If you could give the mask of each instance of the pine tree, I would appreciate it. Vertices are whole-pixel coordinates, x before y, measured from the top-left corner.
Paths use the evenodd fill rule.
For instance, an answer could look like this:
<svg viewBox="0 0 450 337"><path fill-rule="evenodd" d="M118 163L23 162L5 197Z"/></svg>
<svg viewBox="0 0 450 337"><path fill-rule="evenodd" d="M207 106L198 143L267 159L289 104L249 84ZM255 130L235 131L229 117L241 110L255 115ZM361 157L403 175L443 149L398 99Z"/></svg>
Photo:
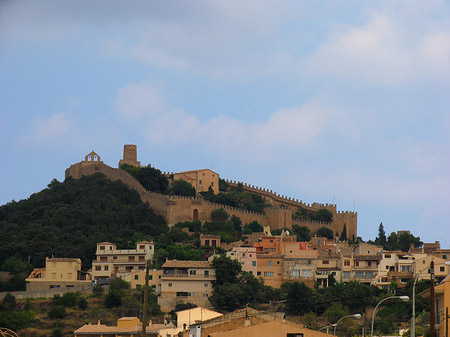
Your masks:
<svg viewBox="0 0 450 337"><path fill-rule="evenodd" d="M346 225L344 222L344 226L340 237L340 241L347 241L347 232Z"/></svg>
<svg viewBox="0 0 450 337"><path fill-rule="evenodd" d="M387 247L387 240L386 236L382 222L381 222L379 226L378 232L378 236L376 240L376 241L379 245L383 246L383 249L386 249Z"/></svg>

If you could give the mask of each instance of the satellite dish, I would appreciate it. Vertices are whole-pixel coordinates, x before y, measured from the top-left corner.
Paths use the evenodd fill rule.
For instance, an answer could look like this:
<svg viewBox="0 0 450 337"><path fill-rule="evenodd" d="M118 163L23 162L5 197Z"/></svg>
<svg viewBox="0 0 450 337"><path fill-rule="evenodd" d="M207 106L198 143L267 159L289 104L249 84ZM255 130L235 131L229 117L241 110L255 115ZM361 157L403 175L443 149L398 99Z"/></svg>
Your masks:
<svg viewBox="0 0 450 337"><path fill-rule="evenodd" d="M287 229L286 234L286 235L290 235L289 231Z"/></svg>

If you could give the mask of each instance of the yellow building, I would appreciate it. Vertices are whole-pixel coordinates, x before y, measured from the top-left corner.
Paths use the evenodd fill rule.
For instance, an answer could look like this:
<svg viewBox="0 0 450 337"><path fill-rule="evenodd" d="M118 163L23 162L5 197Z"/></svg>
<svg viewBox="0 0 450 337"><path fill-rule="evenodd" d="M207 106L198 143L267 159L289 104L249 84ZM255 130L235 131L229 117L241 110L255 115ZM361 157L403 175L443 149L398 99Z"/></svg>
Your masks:
<svg viewBox="0 0 450 337"><path fill-rule="evenodd" d="M145 270L146 266L146 261L152 259L154 254L154 246L153 242L145 241L136 243L136 249L129 249L117 250L115 244L108 242L104 242L98 243L96 252L97 258L92 263L92 276L94 280L114 277L127 278L131 279L130 275L140 270Z"/></svg>
<svg viewBox="0 0 450 337"><path fill-rule="evenodd" d="M81 268L82 264L80 258L50 258L46 257L46 264L45 268L35 268L31 273L26 280L27 282L27 291L39 290L65 287L66 288L71 288L87 286L90 282L90 278L88 274L82 272Z"/></svg>
<svg viewBox="0 0 450 337"><path fill-rule="evenodd" d="M161 282L162 270L158 270L154 269L153 270L149 270L149 287L154 288L156 294L159 294L161 290ZM145 284L145 279L146 271L144 270L140 270L136 272L128 275L130 276L126 278L125 277L125 281L129 282L131 286L132 289L137 288L135 287L139 285L144 286Z"/></svg>
<svg viewBox="0 0 450 337"><path fill-rule="evenodd" d="M161 293L158 298L158 302L163 312L168 312L176 307L176 303L192 303L198 306L210 307L209 298L213 294L212 283L216 279L215 274L215 269L209 261L186 261L168 260L162 265L163 273L161 279Z"/></svg>
<svg viewBox="0 0 450 337"><path fill-rule="evenodd" d="M189 183L194 187L196 192L207 192L209 189L211 187L215 194L219 194L219 174L209 169L203 169L199 170L196 170L180 172L179 173L165 174L170 177L173 176L173 180L183 180Z"/></svg>
<svg viewBox="0 0 450 337"><path fill-rule="evenodd" d="M436 319L435 325L436 333L436 337L442 337L446 336L446 327L449 326L450 328L450 273L439 285L435 286L435 297ZM425 297L430 297L430 289L429 289L420 294Z"/></svg>
<svg viewBox="0 0 450 337"><path fill-rule="evenodd" d="M87 324L73 332L75 337L84 337L88 336L95 337L111 336L136 337L141 336L142 328L142 324L137 317L123 317L117 320L117 326L109 326L102 324L98 320L97 324ZM146 328L146 332L145 336L152 336L156 337L159 336L159 331L164 328L164 324L154 324L153 325L151 321Z"/></svg>

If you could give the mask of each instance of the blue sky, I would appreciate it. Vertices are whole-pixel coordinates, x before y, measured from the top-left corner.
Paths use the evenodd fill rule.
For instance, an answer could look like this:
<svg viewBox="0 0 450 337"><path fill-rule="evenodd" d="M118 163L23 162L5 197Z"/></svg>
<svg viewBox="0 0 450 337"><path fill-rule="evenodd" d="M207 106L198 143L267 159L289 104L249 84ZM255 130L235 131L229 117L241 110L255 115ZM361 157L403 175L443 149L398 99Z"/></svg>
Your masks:
<svg viewBox="0 0 450 337"><path fill-rule="evenodd" d="M137 144L139 161L166 171L212 168L224 178L248 182L306 202L336 203L339 210L356 210L358 214L358 233L366 240L376 238L379 223L383 222L386 232L408 229L427 242L441 241L442 247L450 247L450 194L450 3L446 1L271 1L59 1L7 1L0 2L0 156L0 204L25 198L43 189L54 178L63 181L65 169L94 149L106 164L116 167L125 144Z"/></svg>

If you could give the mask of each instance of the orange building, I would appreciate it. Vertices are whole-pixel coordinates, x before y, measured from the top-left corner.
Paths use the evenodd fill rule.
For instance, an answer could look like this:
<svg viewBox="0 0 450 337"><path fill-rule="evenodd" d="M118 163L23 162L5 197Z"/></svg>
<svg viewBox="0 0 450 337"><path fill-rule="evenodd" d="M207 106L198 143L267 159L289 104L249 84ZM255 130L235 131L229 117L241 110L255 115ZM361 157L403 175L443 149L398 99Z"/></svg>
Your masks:
<svg viewBox="0 0 450 337"><path fill-rule="evenodd" d="M262 278L265 285L271 286L275 288L280 288L283 282L283 265L284 259L283 255L274 253L272 254L257 254L257 277Z"/></svg>

